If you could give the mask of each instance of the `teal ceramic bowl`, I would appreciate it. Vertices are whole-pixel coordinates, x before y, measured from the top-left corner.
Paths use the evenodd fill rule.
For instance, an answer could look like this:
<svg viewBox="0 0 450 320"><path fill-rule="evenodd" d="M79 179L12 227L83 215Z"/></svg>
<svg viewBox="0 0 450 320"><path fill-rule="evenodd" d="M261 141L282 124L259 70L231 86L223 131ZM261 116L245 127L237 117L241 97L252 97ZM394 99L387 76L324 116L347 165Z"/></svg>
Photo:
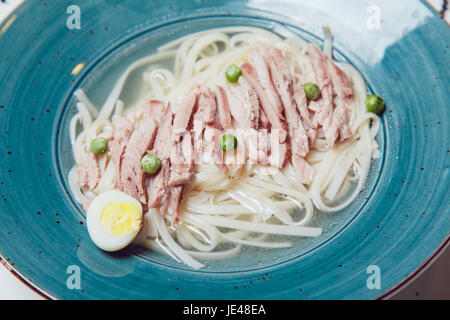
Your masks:
<svg viewBox="0 0 450 320"><path fill-rule="evenodd" d="M449 196L449 58L450 32L448 26L421 1L361 1L355 0L253 1L241 0L219 1L185 1L93 0L80 3L81 29L69 30L66 24L71 1L55 1L27 1L0 26L0 253L4 260L21 278L46 297L62 299L370 299L388 296L426 266L447 245L450 229ZM73 91L83 87L96 105L102 104L115 79L132 61L151 53L161 44L195 31L235 25L256 26L282 33L290 33L321 45L322 26L328 25L334 33L335 58L352 63L363 75L370 89L385 99L387 107L378 139L383 156L373 163L366 187L352 205L339 213L319 216L316 223L324 226L324 234L318 239L296 241L291 249L271 251L246 249L237 257L226 261L210 262L205 270L194 271L159 254L138 248L130 248L117 254L106 254L93 246L86 229L83 210L75 201L67 186L67 173L73 163L68 134L68 122L74 111ZM71 285L75 270L80 274L80 287Z"/></svg>

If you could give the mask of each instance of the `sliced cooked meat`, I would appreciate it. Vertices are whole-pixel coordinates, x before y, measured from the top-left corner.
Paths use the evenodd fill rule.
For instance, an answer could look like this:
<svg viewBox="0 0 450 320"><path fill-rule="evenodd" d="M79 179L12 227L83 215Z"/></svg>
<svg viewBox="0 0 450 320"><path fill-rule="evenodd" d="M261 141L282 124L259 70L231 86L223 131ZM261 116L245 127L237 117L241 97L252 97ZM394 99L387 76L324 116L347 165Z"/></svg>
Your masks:
<svg viewBox="0 0 450 320"><path fill-rule="evenodd" d="M317 128L310 128L307 133L309 141L309 145L312 146L313 146L316 140L317 136Z"/></svg>
<svg viewBox="0 0 450 320"><path fill-rule="evenodd" d="M220 146L220 139L221 135L218 130L224 131L233 129L232 124L232 119L231 112L228 99L227 94L224 88L220 86L216 86L216 97L217 105L216 116L217 120L213 126L213 134L209 135L211 138L209 142L211 145L211 151L213 160L219 169L226 173L230 172L228 168L224 162L223 155L223 151Z"/></svg>
<svg viewBox="0 0 450 320"><path fill-rule="evenodd" d="M148 188L148 198L149 196L148 205L149 208L160 208L161 213L165 213L169 205L169 201L171 196L171 189L173 189L169 187L170 167L169 159L161 159L161 167L157 174L152 178Z"/></svg>
<svg viewBox="0 0 450 320"><path fill-rule="evenodd" d="M280 134L284 134L285 133L280 133L280 130L276 129L272 129L270 135L271 133L270 142L270 157L269 159L270 165L275 166L273 167L283 168L286 161L288 150L288 148L287 143L279 143L280 139Z"/></svg>
<svg viewBox="0 0 450 320"><path fill-rule="evenodd" d="M120 184L121 190L143 203L147 203L147 194L145 186L145 175L141 167L141 159L153 146L157 131L157 126L154 120L150 119L146 119L141 122L139 128L136 129L131 136L124 153L120 173Z"/></svg>
<svg viewBox="0 0 450 320"><path fill-rule="evenodd" d="M214 163L219 169L225 173L225 174L229 172L228 168L224 162L223 155L223 151L220 145L220 139L222 134L220 130L219 130L213 126L207 126L204 131L204 139L207 145L206 150L210 155Z"/></svg>
<svg viewBox="0 0 450 320"><path fill-rule="evenodd" d="M293 96L292 81L288 63L287 59L283 56L282 52L278 49L270 46L265 49L265 54L268 65L270 70L271 78L280 97L285 110L286 105L293 106Z"/></svg>
<svg viewBox="0 0 450 320"><path fill-rule="evenodd" d="M78 184L80 188L92 190L97 186L101 178L101 174L97 158L93 152L89 150L83 162L77 165L76 169L78 176Z"/></svg>
<svg viewBox="0 0 450 320"><path fill-rule="evenodd" d="M262 164L263 165L267 165L270 163L269 160L269 134L267 129L262 129L258 131L258 163Z"/></svg>
<svg viewBox="0 0 450 320"><path fill-rule="evenodd" d="M261 107L260 100L257 91L253 85L248 81L246 77L240 77L239 82L240 86L230 88L230 107L233 116L239 128L247 130L243 135L246 145L246 153L252 163L269 164L267 131L264 133L257 130L259 127L266 128L270 127L270 121L268 120L264 111ZM277 166L281 166L284 162L286 147L284 141L286 139L284 130L272 129L284 136L279 140L283 140L282 146L273 150L279 151L278 155L274 154L272 162ZM281 127L281 120L278 118L280 125ZM281 144L278 140L276 143Z"/></svg>
<svg viewBox="0 0 450 320"><path fill-rule="evenodd" d="M148 177L149 183L147 188L149 197L148 206L151 208L160 208L161 212L166 212L169 204L171 189L169 186L170 170L170 161L169 159L173 144L172 139L172 128L173 116L169 106L161 120L155 140L153 149L149 152L156 155L161 159L161 167L156 176Z"/></svg>
<svg viewBox="0 0 450 320"><path fill-rule="evenodd" d="M313 128L315 127L313 123L311 114L308 109L308 101L304 90L302 86L301 85L295 90L294 91L294 98L297 110L300 116L305 129ZM316 110L320 111L320 108Z"/></svg>
<svg viewBox="0 0 450 320"><path fill-rule="evenodd" d="M260 82L258 74L255 68L252 64L248 63L243 63L242 68L244 77L251 85L256 91L262 108L267 118L270 123L272 129L278 129L280 132L279 139L280 137L280 143L284 143L287 136L287 133L285 127L284 118L282 114L281 103L278 105L273 105L268 96L267 95L270 91L270 95L277 94L275 90L272 85L269 89L265 90ZM264 63L265 69L268 66ZM272 82L270 79L268 81Z"/></svg>
<svg viewBox="0 0 450 320"><path fill-rule="evenodd" d="M352 133L348 124L348 106L352 99L353 93L351 82L342 70L337 67L328 57L323 54L317 46L309 44L308 49L313 67L317 70L316 75L322 96L319 100L321 104L321 110L316 116L315 121L323 126L325 136L331 148L338 139L341 141L351 136ZM339 99L339 105L333 110L333 89Z"/></svg>
<svg viewBox="0 0 450 320"><path fill-rule="evenodd" d="M173 203L177 192L178 184L186 183L194 178L191 172L192 164L185 158L189 151L192 155L192 146L190 140L190 133L181 127L177 127L178 133L174 134L175 127L171 125L177 121L178 125L188 125L190 121L191 115L190 113L187 118L180 114L184 111L193 110L196 100L196 96L195 99L191 99L191 103L183 103L175 118L168 108L161 120L160 126L156 137L154 147L151 152L157 155L161 160L161 168L156 175L151 180L148 186L149 198L148 206L151 208L159 208L160 212L165 214L170 207L174 207L175 211L179 212L178 206ZM185 174L186 166L189 172Z"/></svg>
<svg viewBox="0 0 450 320"><path fill-rule="evenodd" d="M328 60L328 69L330 73L334 89L339 100L338 105L333 113L333 117L332 126L339 128L339 141L342 141L350 137L351 137L352 133L348 123L349 121L349 114L350 105L352 101L353 97L353 90L352 85L350 80L345 73L330 60Z"/></svg>
<svg viewBox="0 0 450 320"><path fill-rule="evenodd" d="M212 159L218 168L228 173L228 168L224 165L221 150L217 147L221 134L219 129L223 126L231 128L231 115L229 110L228 99L225 90L221 87L217 89L219 95L216 100L216 95L209 89L205 87L201 87L196 110L193 116L194 122L194 142L197 144L194 146L196 163L202 162L203 151L210 154ZM171 182L175 185L184 184L191 181L194 175L190 166L183 169L174 170L178 173L171 176ZM188 140L183 140L184 148L188 154L192 148L187 144L191 139ZM184 159L183 152L179 152L181 147L178 147L178 156L173 159ZM219 115L219 119L215 118ZM182 138L187 139L187 137Z"/></svg>
<svg viewBox="0 0 450 320"><path fill-rule="evenodd" d="M259 108L260 110L259 101L256 92L250 85L244 77L240 77L239 82L240 86L230 86L228 90L228 95L230 106L231 114L236 122L239 128L244 129L258 128L259 120Z"/></svg>
<svg viewBox="0 0 450 320"><path fill-rule="evenodd" d="M214 93L208 88L202 87L198 96L197 109L193 117L194 121L200 121L205 124L208 124L214 122L216 113L216 101ZM187 129L187 126L183 127Z"/></svg>
<svg viewBox="0 0 450 320"><path fill-rule="evenodd" d="M171 170L169 182L169 185L173 187L191 182L195 176L193 169L193 152L192 139L190 133L186 132L182 137L181 141L178 141L172 149L170 157L171 166Z"/></svg>
<svg viewBox="0 0 450 320"><path fill-rule="evenodd" d="M158 100L151 100L145 103L138 107L133 111L128 114L127 117L134 122L140 121L144 119L152 119L158 123L162 117L165 111L165 107L164 103Z"/></svg>
<svg viewBox="0 0 450 320"><path fill-rule="evenodd" d="M181 193L183 184L191 182L195 176L193 169L193 160L194 160L192 139L189 130L192 116L199 102L201 103L201 116L199 122L203 124L202 120L210 120L209 114L215 115L215 107L210 104L216 101L208 94L199 94L198 89L187 95L179 107L173 121L173 131L171 141L172 144L170 154L170 177L168 182L172 193L177 187L181 187ZM171 201L174 212L179 213L179 202L175 204ZM175 221L178 221L178 216L176 216ZM202 99L199 98L203 95Z"/></svg>
<svg viewBox="0 0 450 320"><path fill-rule="evenodd" d="M163 102L156 100L151 100L148 104L148 106L149 110L147 114L150 119L152 119L158 123L159 123L164 115L165 110L165 106Z"/></svg>
<svg viewBox="0 0 450 320"><path fill-rule="evenodd" d="M326 124L329 123L329 118L331 118L333 110L333 90L332 86L331 77L328 71L327 62L327 58L318 47L312 44L308 44L308 49L309 57L312 65L315 72L315 78L317 79L317 83L321 91L321 97L317 100L321 107L316 119L317 123L321 125L326 129ZM330 145L334 145L334 141L329 141Z"/></svg>
<svg viewBox="0 0 450 320"><path fill-rule="evenodd" d="M293 86L287 59L282 54L279 50L273 47L266 48L266 58L268 61L271 75L277 91L280 96L286 117L286 121L288 125L292 153L299 156L304 157L309 151L308 138L299 115L296 109L294 98Z"/></svg>
<svg viewBox="0 0 450 320"><path fill-rule="evenodd" d="M330 74L334 90L339 98L342 102L342 103L346 105L352 101L353 95L353 91L352 84L350 80L346 74L335 64L328 58L327 63L328 70Z"/></svg>
<svg viewBox="0 0 450 320"><path fill-rule="evenodd" d="M183 98L182 102L178 105L173 122L173 128L176 135L180 131L182 132L188 129L192 114L197 103L198 94L197 90L195 90L190 92Z"/></svg>
<svg viewBox="0 0 450 320"><path fill-rule="evenodd" d="M309 151L309 141L307 133L303 125L301 117L297 110L296 104L294 100L294 93L292 80L287 59L283 55L277 48L269 47L266 51L266 59L268 60L272 78L278 93L281 98L285 113L289 131L289 136L291 151L291 157L294 169L295 172L299 181L303 183L308 183L309 180L305 178L305 165L299 167L298 163L307 162L303 159ZM298 96L300 101L302 98L301 94L297 93Z"/></svg>
<svg viewBox="0 0 450 320"><path fill-rule="evenodd" d="M273 164L278 167L284 163L284 159L285 155L282 153L287 151L282 147L286 145L281 143L281 149L278 147L273 148L274 155L270 163L269 150L272 150L269 139L269 132L265 129L261 130L249 129L245 130L246 141L247 156L251 163L265 165ZM275 136L275 143L279 144L276 139L279 139ZM278 156L274 153L278 152Z"/></svg>
<svg viewBox="0 0 450 320"><path fill-rule="evenodd" d="M307 162L304 158L295 156L292 159L292 161L293 167L298 179L301 183L306 184L310 184L312 180L314 172L313 169Z"/></svg>
<svg viewBox="0 0 450 320"><path fill-rule="evenodd" d="M223 130L228 130L232 129L232 124L231 113L228 98L226 92L224 88L220 86L217 86L216 90L217 104L217 110L216 115L218 119L218 122Z"/></svg>
<svg viewBox="0 0 450 320"><path fill-rule="evenodd" d="M169 106L165 112L165 113L161 119L158 129L153 148L150 153L157 155L161 159L169 159L170 155L173 146L172 139L172 129L173 115L171 111Z"/></svg>
<svg viewBox="0 0 450 320"><path fill-rule="evenodd" d="M175 217L173 222L176 224L180 222L180 203L182 195L183 190L183 186L179 186L173 187L171 190L170 198L168 202L168 209L174 216Z"/></svg>
<svg viewBox="0 0 450 320"><path fill-rule="evenodd" d="M116 117L113 121L113 140L111 144L110 150L112 163L116 168L116 176L114 180L114 187L120 187L120 177L121 165L126 146L130 138L133 131L133 125L130 121L125 118L121 117Z"/></svg>
<svg viewBox="0 0 450 320"><path fill-rule="evenodd" d="M253 129L249 129L245 130L246 141L247 157L249 158L250 162L255 164L259 162L259 147L260 149L259 140L259 134L257 130Z"/></svg>
<svg viewBox="0 0 450 320"><path fill-rule="evenodd" d="M352 132L349 126L348 121L349 121L348 116L348 110L345 105L341 104L335 108L333 114L332 119L327 131L326 130L325 135L330 142L333 138L335 142L339 136L339 142L352 136ZM332 133L333 137L327 137Z"/></svg>
<svg viewBox="0 0 450 320"><path fill-rule="evenodd" d="M270 72L267 60L263 55L264 51L262 50L254 50L249 54L249 59L250 63L254 66L255 70L255 74L264 91L269 103L281 120L284 120L282 113L283 109L281 103L280 98L277 93L271 78Z"/></svg>
<svg viewBox="0 0 450 320"><path fill-rule="evenodd" d="M213 116L215 113L215 102L211 92L199 94L198 90L188 94L178 109L173 121L173 130L172 139L173 143L170 154L171 169L170 182L171 187L177 185L177 182L184 183L183 181L193 180L193 148L191 135L188 129L194 111L199 102L202 104L200 108L197 108L200 113L199 120L202 124L204 120L213 121Z"/></svg>
<svg viewBox="0 0 450 320"><path fill-rule="evenodd" d="M308 110L309 110L315 114L312 116L313 120L313 126L316 126L317 128L318 123L314 120L318 117L315 116L318 115L321 110L321 108L320 104L316 101L310 101L308 105Z"/></svg>
<svg viewBox="0 0 450 320"><path fill-rule="evenodd" d="M250 114L251 122L252 125L251 128L258 128L259 121L260 115L260 104L258 96L256 91L244 77L239 77L239 84L243 90L244 96L241 96L244 98L243 103L248 109Z"/></svg>
<svg viewBox="0 0 450 320"><path fill-rule="evenodd" d="M270 127L270 123L263 109L261 107L260 110L260 118L259 127L265 129L269 129Z"/></svg>

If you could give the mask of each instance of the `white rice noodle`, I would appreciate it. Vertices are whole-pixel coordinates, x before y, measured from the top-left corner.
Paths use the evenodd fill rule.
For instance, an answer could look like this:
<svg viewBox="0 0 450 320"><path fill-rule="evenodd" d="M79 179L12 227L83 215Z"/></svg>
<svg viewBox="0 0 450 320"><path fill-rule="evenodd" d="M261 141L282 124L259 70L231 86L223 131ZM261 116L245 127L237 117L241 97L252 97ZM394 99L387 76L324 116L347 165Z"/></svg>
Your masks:
<svg viewBox="0 0 450 320"><path fill-rule="evenodd" d="M330 28L325 26L324 28L323 26L324 40L323 51L325 55L327 55L331 60L332 58L332 50L333 44L332 37L332 33Z"/></svg>
<svg viewBox="0 0 450 320"><path fill-rule="evenodd" d="M76 140L77 129L77 125L80 120L81 120L81 116L78 112L75 116L74 115L70 121L69 129L69 133L71 145L74 145Z"/></svg>
<svg viewBox="0 0 450 320"><path fill-rule="evenodd" d="M184 263L189 266L195 269L200 269L206 266L199 262L194 259L181 247L177 244L170 234L164 221L164 219L160 213L154 210L148 212L153 215L158 234L169 250Z"/></svg>
<svg viewBox="0 0 450 320"><path fill-rule="evenodd" d="M246 240L241 238L235 237L231 237L221 232L221 236L223 240L243 245L256 247L267 248L287 248L292 246L292 242L269 242L250 240Z"/></svg>
<svg viewBox="0 0 450 320"><path fill-rule="evenodd" d="M192 256L193 257L201 259L210 260L225 260L233 257L239 254L239 253L241 249L241 245L237 245L237 246L227 250L212 252L207 252L193 251L187 250L186 252Z"/></svg>
<svg viewBox="0 0 450 320"><path fill-rule="evenodd" d="M84 103L80 102L76 104L76 105L80 115L82 124L84 129L88 129L90 126L92 122L92 117L88 109Z"/></svg>
<svg viewBox="0 0 450 320"><path fill-rule="evenodd" d="M123 101L119 99L118 99L116 103L114 114L114 116L122 116L124 112L125 105Z"/></svg>
<svg viewBox="0 0 450 320"><path fill-rule="evenodd" d="M317 237L322 233L322 228L316 227L292 226L281 225L277 224L257 223L227 218L216 216L201 216L203 220L210 223L215 226L234 229L241 230L246 230L252 232L258 232L262 233L282 235L304 237ZM188 213L185 215L198 216L193 214Z"/></svg>
<svg viewBox="0 0 450 320"><path fill-rule="evenodd" d="M167 246L158 239L150 239L148 238L139 245L141 245L153 251L161 253L166 254L172 258L176 261L180 263L182 263L182 261L175 255L172 252Z"/></svg>
<svg viewBox="0 0 450 320"><path fill-rule="evenodd" d="M83 194L78 186L78 177L75 166L74 168L73 168L69 171L68 176L68 181L69 187L71 190L76 201L81 204L88 198Z"/></svg>
<svg viewBox="0 0 450 320"><path fill-rule="evenodd" d="M97 118L98 116L98 110L85 94L84 90L81 89L77 89L74 93L74 94L77 98L79 102L84 104L87 108L88 109L90 114L93 118Z"/></svg>
<svg viewBox="0 0 450 320"><path fill-rule="evenodd" d="M99 120L103 120L108 119L111 115L124 86L130 74L135 70L143 66L162 60L169 58L177 53L174 51L169 51L157 54L147 57L141 59L135 62L127 68L125 72L121 76L114 86L111 92L100 111L98 117Z"/></svg>

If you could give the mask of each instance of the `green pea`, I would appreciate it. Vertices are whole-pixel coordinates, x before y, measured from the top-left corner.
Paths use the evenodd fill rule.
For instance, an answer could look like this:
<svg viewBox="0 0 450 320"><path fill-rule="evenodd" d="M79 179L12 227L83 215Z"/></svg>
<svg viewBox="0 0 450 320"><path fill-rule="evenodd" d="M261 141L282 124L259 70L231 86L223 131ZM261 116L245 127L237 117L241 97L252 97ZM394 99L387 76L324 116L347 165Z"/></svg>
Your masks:
<svg viewBox="0 0 450 320"><path fill-rule="evenodd" d="M309 100L316 100L319 98L320 94L320 90L318 86L314 83L310 82L303 84L303 86L306 96L308 99Z"/></svg>
<svg viewBox="0 0 450 320"><path fill-rule="evenodd" d="M150 174L156 173L155 172L159 169L161 165L161 161L160 160L156 155L152 154L147 154L142 158L141 162L141 166L144 172Z"/></svg>
<svg viewBox="0 0 450 320"><path fill-rule="evenodd" d="M384 108L385 104L384 100L380 97L376 95L368 95L365 101L367 111L373 113L378 114L382 112Z"/></svg>
<svg viewBox="0 0 450 320"><path fill-rule="evenodd" d="M225 73L228 82L232 83L236 83L241 75L242 75L242 71L239 66L235 65L237 64L231 64L227 69Z"/></svg>
<svg viewBox="0 0 450 320"><path fill-rule="evenodd" d="M106 152L108 147L108 143L107 139L103 138L96 138L91 141L90 148L93 153L97 155L101 155L105 153Z"/></svg>
<svg viewBox="0 0 450 320"><path fill-rule="evenodd" d="M238 142L236 137L230 134L223 134L221 138L220 143L222 150L226 152L229 151L231 151L237 148L237 146Z"/></svg>

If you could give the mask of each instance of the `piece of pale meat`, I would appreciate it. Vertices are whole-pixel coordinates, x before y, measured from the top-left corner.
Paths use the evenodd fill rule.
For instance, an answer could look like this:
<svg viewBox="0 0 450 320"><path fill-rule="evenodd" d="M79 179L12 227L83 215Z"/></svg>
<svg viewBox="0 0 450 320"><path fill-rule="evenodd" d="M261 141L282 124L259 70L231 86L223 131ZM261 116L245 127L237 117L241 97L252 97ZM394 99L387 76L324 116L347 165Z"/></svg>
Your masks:
<svg viewBox="0 0 450 320"><path fill-rule="evenodd" d="M151 208L160 208L162 212L166 212L169 203L170 195L169 179L170 177L170 160L169 160L173 144L172 139L172 128L173 116L169 106L161 120L155 140L153 149L149 153L157 155L161 162L161 169L155 174L157 175L148 176L148 186L147 188L149 197L148 206Z"/></svg>
<svg viewBox="0 0 450 320"><path fill-rule="evenodd" d="M113 120L113 140L111 143L110 151L111 157L111 163L115 168L116 175L114 179L114 187L120 189L120 174L122 161L126 146L129 140L134 129L132 122L125 118L121 117L115 117Z"/></svg>
<svg viewBox="0 0 450 320"><path fill-rule="evenodd" d="M149 208L159 208L161 213L166 213L168 207L171 194L171 189L168 182L170 175L170 163L168 159L163 158L161 161L161 166L159 171L152 178L149 184L148 191L148 198L149 196L148 205Z"/></svg>
<svg viewBox="0 0 450 320"><path fill-rule="evenodd" d="M226 92L224 88L220 86L217 86L216 90L217 104L217 108L216 115L218 122L220 125L222 130L231 130L232 128L232 124L231 113L228 98Z"/></svg>
<svg viewBox="0 0 450 320"><path fill-rule="evenodd" d="M329 119L332 115L333 109L333 90L332 86L331 77L328 71L327 60L328 59L316 45L310 44L308 46L308 55L314 71L317 84L321 91L321 95L317 101L321 107L320 111L316 115L315 122L325 127ZM329 141L330 144L335 142Z"/></svg>
<svg viewBox="0 0 450 320"><path fill-rule="evenodd" d="M270 123L271 129L276 129L280 131L280 143L284 143L287 136L286 127L283 116L281 103L279 97L274 104L268 96L268 92L272 97L277 94L273 85L273 84L266 89L262 85L260 81L258 72L256 71L256 67L249 63L245 63L242 65L242 69L244 77L257 93L260 103L265 115ZM267 69L267 64L264 63L263 66ZM266 83L270 81L271 84L271 79L265 81Z"/></svg>
<svg viewBox="0 0 450 320"><path fill-rule="evenodd" d="M91 190L95 188L98 184L101 178L101 174L98 162L97 156L93 152L89 150L85 157L84 161L77 165L76 169L78 177L78 184L80 188Z"/></svg>
<svg viewBox="0 0 450 320"><path fill-rule="evenodd" d="M273 47L266 48L265 55L269 65L272 78L283 105L287 124L288 124L291 153L291 159L293 163L297 163L309 153L309 142L307 133L304 127L300 116L298 112L294 98L293 84L287 60L279 50ZM294 164L294 170L299 181L303 183L310 181L309 176L310 173L305 170L304 167Z"/></svg>
<svg viewBox="0 0 450 320"><path fill-rule="evenodd" d="M348 126L349 117L348 113L353 95L353 91L351 82L342 70L337 67L317 46L310 44L308 47L309 57L314 68L319 87L321 90L321 96L318 101L321 106L321 110L316 115L314 121L322 126L324 131L325 137L330 147L333 147L337 140L342 141L352 135L349 125ZM333 103L335 92L339 100L338 106L335 109Z"/></svg>
<svg viewBox="0 0 450 320"><path fill-rule="evenodd" d="M142 121L132 134L125 150L121 166L120 179L120 184L121 190L144 204L147 203L147 194L145 186L145 174L141 167L141 159L153 146L157 131L157 126L155 121L151 119L147 119Z"/></svg>
<svg viewBox="0 0 450 320"><path fill-rule="evenodd" d="M228 89L228 97L232 118L236 121L238 128L245 129L258 128L259 120L259 112L260 106L258 97L256 92L253 87L249 84L245 78L240 77L239 82L240 86L230 86Z"/></svg>
<svg viewBox="0 0 450 320"><path fill-rule="evenodd" d="M278 93L280 95L286 118L286 121L288 125L292 153L297 155L303 157L309 152L308 138L295 104L294 98L293 85L287 60L279 50L273 47L268 47L266 51L265 55L269 65L272 78Z"/></svg>

